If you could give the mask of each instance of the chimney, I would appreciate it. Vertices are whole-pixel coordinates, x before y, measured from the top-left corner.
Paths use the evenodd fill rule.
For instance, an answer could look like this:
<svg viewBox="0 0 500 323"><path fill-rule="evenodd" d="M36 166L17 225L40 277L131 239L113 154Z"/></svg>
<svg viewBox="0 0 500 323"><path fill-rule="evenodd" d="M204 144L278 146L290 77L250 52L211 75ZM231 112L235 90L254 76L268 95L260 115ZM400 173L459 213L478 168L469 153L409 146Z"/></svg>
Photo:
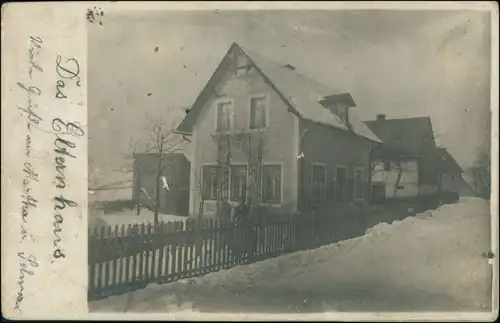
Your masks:
<svg viewBox="0 0 500 323"><path fill-rule="evenodd" d="M296 69L296 67L290 64L286 64L285 66L284 64L284 67L289 69L293 71L297 70Z"/></svg>
<svg viewBox="0 0 500 323"><path fill-rule="evenodd" d="M382 121L386 120L386 115L384 114L378 114L376 117L377 121Z"/></svg>

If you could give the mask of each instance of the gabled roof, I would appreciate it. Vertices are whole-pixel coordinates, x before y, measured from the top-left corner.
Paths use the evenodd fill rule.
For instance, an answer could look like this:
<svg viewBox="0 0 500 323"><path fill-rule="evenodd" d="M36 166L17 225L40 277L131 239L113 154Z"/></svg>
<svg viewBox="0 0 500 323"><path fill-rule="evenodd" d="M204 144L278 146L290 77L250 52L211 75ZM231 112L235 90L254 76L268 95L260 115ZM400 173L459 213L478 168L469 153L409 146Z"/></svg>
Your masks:
<svg viewBox="0 0 500 323"><path fill-rule="evenodd" d="M450 153L444 148L437 148L438 152L438 155L440 159L440 164L442 168L440 169L455 173L462 174L463 170L456 161Z"/></svg>
<svg viewBox="0 0 500 323"><path fill-rule="evenodd" d="M389 119L369 121L365 121L366 125L381 139L386 147L403 152L404 153L409 156L419 157L424 155L423 149L425 141L431 139L426 137L433 134L432 126L430 117L414 117L416 118L393 119Z"/></svg>
<svg viewBox="0 0 500 323"><path fill-rule="evenodd" d="M346 131L351 131L357 135L379 143L382 141L360 120L356 116L352 111L349 114L350 130L347 126L339 117L328 110L321 105L320 101L324 98L333 94L342 94L338 91L335 91L312 80L300 74L288 66L276 63L252 51L233 43L233 44L217 69L183 121L179 126L177 130L182 133L190 133L205 99L207 95L212 92L209 88L215 86L222 77L222 70L229 53L236 49L241 50L253 63L263 76L294 112L302 118L310 121L329 126Z"/></svg>

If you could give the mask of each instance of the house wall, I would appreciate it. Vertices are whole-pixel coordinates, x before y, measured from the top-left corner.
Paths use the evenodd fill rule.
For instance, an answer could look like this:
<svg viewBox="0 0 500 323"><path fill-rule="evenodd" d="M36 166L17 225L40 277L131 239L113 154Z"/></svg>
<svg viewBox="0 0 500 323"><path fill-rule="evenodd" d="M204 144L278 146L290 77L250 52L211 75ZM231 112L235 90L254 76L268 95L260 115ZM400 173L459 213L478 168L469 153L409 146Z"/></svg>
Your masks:
<svg viewBox="0 0 500 323"><path fill-rule="evenodd" d="M301 120L299 126L300 134L307 131L302 140L302 150L304 157L302 161L303 168L302 200L305 207L312 205L317 209L331 210L337 203L333 200L334 193L333 180L336 173L336 166L342 166L347 167L347 175L348 181L353 178L353 173L355 168L359 168L363 169L364 192L364 201L367 199L369 176L369 155L372 147L372 143L366 139L344 131L314 123L305 120ZM312 201L312 169L313 163L324 163L326 167L327 201L314 204ZM349 190L354 190L354 187L350 187Z"/></svg>
<svg viewBox="0 0 500 323"><path fill-rule="evenodd" d="M474 191L470 187L465 181L461 175L456 173L453 175L450 173L442 173L441 191L454 191L458 192L460 196L475 196Z"/></svg>
<svg viewBox="0 0 500 323"><path fill-rule="evenodd" d="M401 161L402 172L399 184L401 188L396 190L396 184L398 176L399 169L395 163L391 162L389 171L385 171L383 162L378 163L375 167L372 179L372 184L383 183L385 187L385 194L386 198L400 198L415 197L419 195L418 172L418 165L417 161Z"/></svg>
<svg viewBox="0 0 500 323"><path fill-rule="evenodd" d="M201 197L201 166L206 165L217 165L217 143L212 135L216 132L216 105L219 100L232 99L234 109L233 122L233 133L249 132L249 112L251 96L265 94L268 100L268 128L261 133L264 139L263 163L278 163L282 165L282 173L281 184L282 188L281 205L277 206L285 211L294 211L297 206L297 187L296 183L297 165L296 161L297 145L296 141L298 129L296 118L292 113L288 111L288 107L282 99L256 70L248 75L238 76L228 69L222 80L216 87L213 94L205 103L194 128L193 135L194 140L191 187L190 214L198 214ZM231 164L248 164L248 153L240 147L231 146ZM204 215L214 215L216 211L216 201L204 201Z"/></svg>
<svg viewBox="0 0 500 323"><path fill-rule="evenodd" d="M458 189L457 184L459 175L447 173L443 173L441 179L441 189L447 191L458 191Z"/></svg>

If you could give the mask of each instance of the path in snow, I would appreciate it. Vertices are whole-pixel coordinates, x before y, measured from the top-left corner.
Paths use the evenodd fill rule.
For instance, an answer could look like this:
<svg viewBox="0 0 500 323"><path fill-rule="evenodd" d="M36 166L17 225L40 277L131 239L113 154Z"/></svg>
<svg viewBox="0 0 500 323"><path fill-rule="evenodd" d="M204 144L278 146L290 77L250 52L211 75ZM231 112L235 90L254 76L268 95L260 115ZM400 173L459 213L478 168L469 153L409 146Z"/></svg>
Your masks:
<svg viewBox="0 0 500 323"><path fill-rule="evenodd" d="M240 266L194 279L159 286L151 283L146 289L90 303L91 311L169 312L188 311L221 312L280 312L365 311L469 311L489 310L490 306L491 284L490 267L482 253L487 252L490 242L490 227L489 206L487 202L479 199L472 198L463 200L456 204L446 205L435 211L425 213L389 224L383 223L369 230L365 236L312 250L298 252L244 266Z"/></svg>

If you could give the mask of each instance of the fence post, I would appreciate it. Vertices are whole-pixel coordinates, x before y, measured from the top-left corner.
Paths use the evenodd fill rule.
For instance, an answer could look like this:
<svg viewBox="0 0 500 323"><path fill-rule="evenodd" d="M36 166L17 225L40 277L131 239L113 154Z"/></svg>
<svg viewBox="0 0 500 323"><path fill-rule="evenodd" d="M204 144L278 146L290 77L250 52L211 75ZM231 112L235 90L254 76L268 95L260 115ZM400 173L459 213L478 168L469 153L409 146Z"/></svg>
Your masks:
<svg viewBox="0 0 500 323"><path fill-rule="evenodd" d="M196 229L195 245L194 250L195 248L195 256L194 254L195 262L195 266L201 266L201 262L203 254L202 251L202 223L203 223L202 219L198 217L196 220Z"/></svg>

